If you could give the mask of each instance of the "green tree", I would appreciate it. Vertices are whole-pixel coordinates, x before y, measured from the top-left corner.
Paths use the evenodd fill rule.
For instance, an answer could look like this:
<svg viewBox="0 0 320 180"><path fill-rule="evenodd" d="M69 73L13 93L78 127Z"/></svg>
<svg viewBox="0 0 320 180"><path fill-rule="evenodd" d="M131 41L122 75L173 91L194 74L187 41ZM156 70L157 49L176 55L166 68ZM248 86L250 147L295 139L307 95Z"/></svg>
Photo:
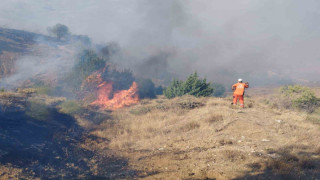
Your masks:
<svg viewBox="0 0 320 180"><path fill-rule="evenodd" d="M204 96L209 96L213 93L213 89L210 84L211 83L207 83L205 78L203 79L201 79L199 78L197 73L195 72L189 76L185 82L183 81L178 80L174 79L164 92L164 95L168 98L172 98L177 96L181 96L185 94L187 94L192 95L197 97Z"/></svg>
<svg viewBox="0 0 320 180"><path fill-rule="evenodd" d="M76 62L70 74L66 78L63 82L66 83L66 87L70 87L72 91L79 91L82 83L84 79L85 79L94 72L101 69L105 67L107 61L108 60L104 58L97 55L97 54L94 50L86 49L81 52L78 56L76 60Z"/></svg>
<svg viewBox="0 0 320 180"><path fill-rule="evenodd" d="M81 77L86 77L88 76L94 72L104 67L107 61L108 60L97 55L97 53L93 50L88 49L83 51L79 54L77 63L74 68L75 68L74 70L78 72Z"/></svg>
<svg viewBox="0 0 320 180"><path fill-rule="evenodd" d="M165 89L161 86L157 86L159 87L156 87L155 93L157 94L155 95L162 95L164 90Z"/></svg>
<svg viewBox="0 0 320 180"><path fill-rule="evenodd" d="M69 32L69 28L65 25L61 24L57 24L52 27L48 27L47 29L49 33L50 34L56 37L59 41L64 39L64 41L65 39L66 41L70 34Z"/></svg>
<svg viewBox="0 0 320 180"><path fill-rule="evenodd" d="M202 79L199 79L198 74L195 72L189 76L184 84L184 94L187 94L192 95L197 97L204 96L210 96L213 92L213 88L209 85L211 84L206 82L206 78Z"/></svg>
<svg viewBox="0 0 320 180"><path fill-rule="evenodd" d="M168 98L173 98L177 96L182 96L184 93L184 82L176 79L173 79L173 80L169 86L164 90L164 95Z"/></svg>
<svg viewBox="0 0 320 180"><path fill-rule="evenodd" d="M142 98L155 98L156 96L156 88L154 84L151 79L138 79L137 81L139 93L139 97Z"/></svg>

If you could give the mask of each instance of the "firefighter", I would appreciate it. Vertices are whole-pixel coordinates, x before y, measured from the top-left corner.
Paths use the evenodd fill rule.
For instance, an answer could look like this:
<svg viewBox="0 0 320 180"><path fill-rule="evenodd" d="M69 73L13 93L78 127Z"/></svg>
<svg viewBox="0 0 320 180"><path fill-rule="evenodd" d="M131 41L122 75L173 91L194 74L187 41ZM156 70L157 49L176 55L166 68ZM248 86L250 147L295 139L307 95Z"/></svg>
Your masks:
<svg viewBox="0 0 320 180"><path fill-rule="evenodd" d="M238 79L238 83L234 84L232 87L233 93L234 91L233 96L233 102L232 104L236 105L239 98L239 100L241 109L242 108L244 108L244 98L245 88L249 88L249 83L247 82L245 83L244 84L242 79Z"/></svg>

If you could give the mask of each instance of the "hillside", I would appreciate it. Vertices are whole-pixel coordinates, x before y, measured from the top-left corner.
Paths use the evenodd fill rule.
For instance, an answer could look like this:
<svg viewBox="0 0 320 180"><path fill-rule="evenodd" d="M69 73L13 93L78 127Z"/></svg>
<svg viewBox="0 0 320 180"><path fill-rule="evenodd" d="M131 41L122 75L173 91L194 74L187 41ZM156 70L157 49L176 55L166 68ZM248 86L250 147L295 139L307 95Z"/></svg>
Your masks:
<svg viewBox="0 0 320 180"><path fill-rule="evenodd" d="M102 178L123 179L139 178L146 179L315 179L320 177L320 165L319 124L306 120L307 114L286 110L272 109L253 96L247 100L247 109L239 109L230 107L230 98L197 98L186 96L170 100L160 97L153 100L143 100L137 105L113 111L101 111L88 106L82 102L73 102L62 98L36 94L26 90L19 90L19 92L2 92L0 104L1 144L1 179L33 179L37 178L52 179Z"/></svg>
<svg viewBox="0 0 320 180"><path fill-rule="evenodd" d="M24 31L0 28L0 78L15 74L6 84L16 87L9 90L5 88L0 90L0 179L169 179L320 179L320 137L319 127L320 109L313 114L277 108L272 102L276 97L271 98L273 93L270 89L254 88L249 90L246 99L246 109L240 109L230 106L230 95L226 98L217 98L213 97L197 98L190 96L169 99L159 96L155 99L139 99L138 92L140 87L134 81L134 76L128 71L117 71L114 65L106 64L108 56L102 58L101 51L87 50L83 52L78 70L74 68L73 59L77 53L73 48L73 40L86 37L74 35L72 41L58 41L47 36ZM76 70L70 81L64 81L63 70ZM78 85L74 92L62 87L73 83ZM88 74L75 81L84 72ZM107 54L113 50L106 46ZM17 59L23 62L16 66ZM313 88L319 97L318 88ZM80 94L73 97L69 94ZM87 71L80 72L87 67ZM17 77L21 82L15 81Z"/></svg>
<svg viewBox="0 0 320 180"><path fill-rule="evenodd" d="M39 55L39 48L49 48L50 46L54 46L60 44L64 44L63 42L59 42L53 38L45 35L26 31L13 29L1 28L0 26L0 78L5 77L11 75L15 72L15 64L18 59L24 56L30 55L35 56Z"/></svg>
<svg viewBox="0 0 320 180"><path fill-rule="evenodd" d="M97 149L107 146L116 151L118 155L129 159L129 165L139 171L145 172L147 179L279 179L312 179L320 177L320 165L319 126L305 120L307 116L302 113L272 109L252 99L247 102L249 108L243 109L234 109L229 106L230 99L210 98L197 99L190 97L185 97L178 99L168 100L162 98L150 101L143 101L140 105L112 113L116 123L110 127L110 123L106 121L96 130L92 132L96 136L109 139L110 143L105 142L97 144Z"/></svg>
<svg viewBox="0 0 320 180"><path fill-rule="evenodd" d="M123 169L127 166L126 160L119 157L106 157L84 148L81 144L89 140L101 141L101 138L89 135L89 123L99 123L92 120L107 119L109 118L108 112L102 113L97 112L86 109L73 115L73 113L81 107L73 103L65 98L34 94L30 90L20 90L17 92L0 92L0 179L59 179L63 178L70 179L88 178L111 177L116 178L121 177ZM97 175L98 168L105 169L110 169L107 171L101 171ZM86 123L86 119L93 119ZM76 108L70 106L74 104Z"/></svg>

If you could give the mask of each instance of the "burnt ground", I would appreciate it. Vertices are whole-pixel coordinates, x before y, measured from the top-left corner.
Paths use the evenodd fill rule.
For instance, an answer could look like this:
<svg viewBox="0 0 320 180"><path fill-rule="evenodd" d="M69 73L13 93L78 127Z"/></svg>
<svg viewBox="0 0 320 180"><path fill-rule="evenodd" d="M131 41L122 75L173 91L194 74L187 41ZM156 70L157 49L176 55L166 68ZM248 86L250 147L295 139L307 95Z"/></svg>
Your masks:
<svg viewBox="0 0 320 180"><path fill-rule="evenodd" d="M88 136L86 130L79 126L76 121L72 116L61 113L54 107L46 107L44 114L37 114L37 112L30 112L29 103L26 97L10 96L6 97L0 97L0 163L1 167L10 167L22 170L20 173L7 172L0 169L0 179L4 178L17 179L33 179L37 178L44 179L102 179L129 178L135 176L135 171L131 170L127 167L128 163L126 159L117 157L107 153L103 155L85 148L80 144L89 139L92 141L108 141L107 139L99 138L92 136Z"/></svg>

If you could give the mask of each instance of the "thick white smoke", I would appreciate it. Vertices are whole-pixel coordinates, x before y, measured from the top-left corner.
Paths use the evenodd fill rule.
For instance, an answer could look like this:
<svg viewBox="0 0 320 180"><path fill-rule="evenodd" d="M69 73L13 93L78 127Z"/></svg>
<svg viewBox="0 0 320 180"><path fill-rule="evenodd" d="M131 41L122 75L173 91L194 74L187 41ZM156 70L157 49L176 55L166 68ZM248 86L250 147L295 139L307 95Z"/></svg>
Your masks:
<svg viewBox="0 0 320 180"><path fill-rule="evenodd" d="M30 1L16 0L2 0L0 10L0 24L9 27L23 29L38 32L44 32L47 27L59 23L65 24L70 27L71 32L78 34L86 34L98 43L114 41L120 45L121 51L113 60L124 66L136 69L143 67L145 63L150 64L151 59L155 57L164 57L165 65L163 71L168 71L182 78L196 70L199 74L205 76L210 80L227 84L240 77L249 81L254 81L262 85L270 81L289 78L298 79L317 80L320 71L320 51L318 51L320 34L319 10L320 2L315 0L262 0L258 1L252 0L235 1L231 0L203 0L199 1L167 0L156 1L142 0L130 0L126 1L102 0L93 1L81 0Z"/></svg>

